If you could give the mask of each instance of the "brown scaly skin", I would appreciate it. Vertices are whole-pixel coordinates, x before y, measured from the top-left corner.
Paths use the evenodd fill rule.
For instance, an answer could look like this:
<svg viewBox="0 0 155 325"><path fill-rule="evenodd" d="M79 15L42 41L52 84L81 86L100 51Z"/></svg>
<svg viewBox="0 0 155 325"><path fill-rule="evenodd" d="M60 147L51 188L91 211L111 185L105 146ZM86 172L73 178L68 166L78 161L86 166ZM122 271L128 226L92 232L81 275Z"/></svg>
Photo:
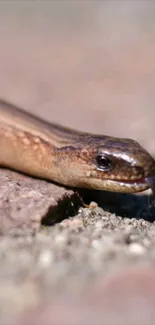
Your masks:
<svg viewBox="0 0 155 325"><path fill-rule="evenodd" d="M142 191L150 187L154 189L155 177L155 162L148 152L135 141L131 139L126 139L116 138L104 135L95 135L76 131L54 124L46 122L11 105L3 101L0 101L0 165L37 177L47 179L62 184L73 187L88 188L111 191L132 193Z"/></svg>

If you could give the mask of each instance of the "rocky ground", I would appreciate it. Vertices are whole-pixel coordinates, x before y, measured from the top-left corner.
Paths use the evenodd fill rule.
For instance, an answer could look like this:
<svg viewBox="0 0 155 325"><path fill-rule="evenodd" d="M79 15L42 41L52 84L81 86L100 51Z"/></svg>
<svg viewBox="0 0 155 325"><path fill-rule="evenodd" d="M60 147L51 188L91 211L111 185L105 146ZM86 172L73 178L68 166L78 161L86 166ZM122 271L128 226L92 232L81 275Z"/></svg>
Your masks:
<svg viewBox="0 0 155 325"><path fill-rule="evenodd" d="M154 325L155 314L155 207L149 207L149 192L138 195L129 195L92 191L76 191L57 186L48 182L31 178L9 170L0 169L0 324L5 325L131 325ZM155 131L154 124L155 112L154 108L155 100L155 52L154 33L155 2L151 1L136 1L72 2L68 1L58 2L44 2L9 1L0 3L0 36L1 40L0 61L0 97L7 100L41 116L45 119L53 121L83 130L136 139L155 157Z"/></svg>

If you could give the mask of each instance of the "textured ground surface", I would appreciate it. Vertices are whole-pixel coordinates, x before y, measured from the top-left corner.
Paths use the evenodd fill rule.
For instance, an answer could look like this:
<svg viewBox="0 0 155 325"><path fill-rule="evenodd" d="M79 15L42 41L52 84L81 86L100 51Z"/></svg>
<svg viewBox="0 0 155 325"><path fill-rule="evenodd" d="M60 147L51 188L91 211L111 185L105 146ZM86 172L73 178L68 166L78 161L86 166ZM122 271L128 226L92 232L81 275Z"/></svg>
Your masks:
<svg viewBox="0 0 155 325"><path fill-rule="evenodd" d="M33 179L5 170L0 170L0 295L0 314L1 324L12 325L52 325L154 325L155 314L155 208L148 209L148 193L138 196L88 192L78 194L63 188L58 188L47 182ZM54 121L83 130L134 138L144 145L155 157L155 130L154 126L155 116L155 59L155 1L56 1L39 2L33 1L0 1L0 37L1 41L0 60L0 97L20 106L49 120ZM96 202L87 207L81 207L80 194L85 203ZM57 218L64 220L47 227Z"/></svg>

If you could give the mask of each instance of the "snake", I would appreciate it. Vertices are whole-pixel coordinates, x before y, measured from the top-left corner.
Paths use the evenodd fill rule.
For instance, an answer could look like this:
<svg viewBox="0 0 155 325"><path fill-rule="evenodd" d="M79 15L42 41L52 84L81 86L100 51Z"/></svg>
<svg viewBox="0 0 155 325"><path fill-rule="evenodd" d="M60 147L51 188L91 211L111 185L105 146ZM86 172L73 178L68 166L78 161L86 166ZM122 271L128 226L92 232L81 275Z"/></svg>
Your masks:
<svg viewBox="0 0 155 325"><path fill-rule="evenodd" d="M143 191L149 188L155 191L155 159L136 141L131 139L125 138L114 137L106 135L88 133L76 130L46 121L4 100L0 100L0 167L8 168L37 178L48 180L61 185L72 187L91 189L125 193L134 193Z"/></svg>

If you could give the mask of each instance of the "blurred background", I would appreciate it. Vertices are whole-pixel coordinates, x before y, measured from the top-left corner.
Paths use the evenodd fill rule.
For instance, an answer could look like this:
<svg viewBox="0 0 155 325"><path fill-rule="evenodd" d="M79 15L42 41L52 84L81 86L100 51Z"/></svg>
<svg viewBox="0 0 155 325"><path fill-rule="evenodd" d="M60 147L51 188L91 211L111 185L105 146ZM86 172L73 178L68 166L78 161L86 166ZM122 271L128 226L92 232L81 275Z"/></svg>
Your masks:
<svg viewBox="0 0 155 325"><path fill-rule="evenodd" d="M132 138L137 140L155 155L155 66L155 1L143 0L131 0L77 1L73 0L51 1L24 1L0 1L0 97L39 115L46 119L79 129L92 132Z"/></svg>

